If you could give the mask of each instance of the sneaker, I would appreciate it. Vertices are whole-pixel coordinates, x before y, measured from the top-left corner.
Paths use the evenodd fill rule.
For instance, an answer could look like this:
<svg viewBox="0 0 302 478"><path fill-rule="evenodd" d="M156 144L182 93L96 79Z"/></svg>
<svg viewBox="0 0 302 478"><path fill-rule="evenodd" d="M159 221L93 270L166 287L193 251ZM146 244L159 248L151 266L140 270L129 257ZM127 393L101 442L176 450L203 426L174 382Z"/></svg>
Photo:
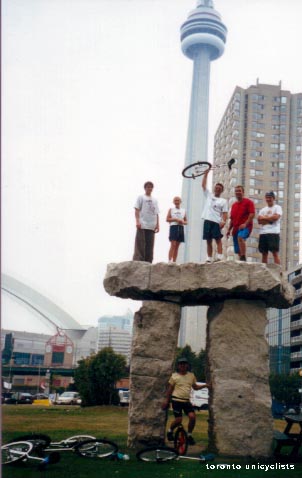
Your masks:
<svg viewBox="0 0 302 478"><path fill-rule="evenodd" d="M168 441L172 441L173 443L174 439L174 435L172 431L168 431L167 434L167 439Z"/></svg>
<svg viewBox="0 0 302 478"><path fill-rule="evenodd" d="M212 257L207 257L206 262L207 263L212 263Z"/></svg>
<svg viewBox="0 0 302 478"><path fill-rule="evenodd" d="M241 258L238 260L242 261L246 261L246 256L244 255L239 257Z"/></svg>
<svg viewBox="0 0 302 478"><path fill-rule="evenodd" d="M191 445L195 445L196 443L194 439L190 434L188 437L188 444Z"/></svg>

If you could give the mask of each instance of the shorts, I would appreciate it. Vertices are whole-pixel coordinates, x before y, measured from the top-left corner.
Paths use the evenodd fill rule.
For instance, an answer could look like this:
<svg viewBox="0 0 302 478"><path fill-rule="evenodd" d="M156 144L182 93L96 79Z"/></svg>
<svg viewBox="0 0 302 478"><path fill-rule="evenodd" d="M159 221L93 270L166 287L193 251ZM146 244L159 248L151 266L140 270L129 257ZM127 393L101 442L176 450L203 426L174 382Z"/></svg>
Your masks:
<svg viewBox="0 0 302 478"><path fill-rule="evenodd" d="M170 226L169 235L169 240L172 241L181 242L185 242L184 235L184 226L182 225L172 225Z"/></svg>
<svg viewBox="0 0 302 478"><path fill-rule="evenodd" d="M214 240L220 239L223 237L219 224L219 223L212 221L208 220L204 220L203 235L203 240L207 240L216 239Z"/></svg>
<svg viewBox="0 0 302 478"><path fill-rule="evenodd" d="M258 249L260 253L275 252L279 252L280 239L280 235L277 233L269 233L267 234L260 234L259 237L259 242Z"/></svg>
<svg viewBox="0 0 302 478"><path fill-rule="evenodd" d="M245 229L238 230L233 236L233 239L234 251L237 255L239 252L239 250L238 237L243 238L245 241L249 236L251 231L247 228L243 228Z"/></svg>
<svg viewBox="0 0 302 478"><path fill-rule="evenodd" d="M194 412L194 409L192 405L189 401L184 402L178 401L172 399L172 406L174 417L177 418L182 417L182 412L183 412L187 415L192 412Z"/></svg>

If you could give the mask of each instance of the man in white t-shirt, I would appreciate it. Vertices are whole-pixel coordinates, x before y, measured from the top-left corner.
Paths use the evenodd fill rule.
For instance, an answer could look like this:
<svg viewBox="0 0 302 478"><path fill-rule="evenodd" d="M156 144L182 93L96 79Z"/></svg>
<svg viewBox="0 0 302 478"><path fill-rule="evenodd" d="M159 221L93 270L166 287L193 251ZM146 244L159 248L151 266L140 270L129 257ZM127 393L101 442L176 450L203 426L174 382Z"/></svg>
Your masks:
<svg viewBox="0 0 302 478"><path fill-rule="evenodd" d="M271 252L274 259L274 263L280 264L279 250L280 242L280 226L282 214L282 209L280 205L275 204L275 193L272 191L265 194L265 198L267 206L261 209L258 216L258 223L260 226L259 239L259 243L258 247L259 251L262 255L262 263L268 263L268 253Z"/></svg>
<svg viewBox="0 0 302 478"><path fill-rule="evenodd" d="M144 261L152 263L153 259L154 239L154 234L159 231L159 209L157 200L151 196L154 186L152 182L149 181L144 184L145 194L138 197L135 204L136 233L134 254L133 259L135 261Z"/></svg>
<svg viewBox="0 0 302 478"><path fill-rule="evenodd" d="M215 184L214 189L214 193L211 193L207 188L207 178L209 170L204 173L202 183L202 188L204 192L205 200L205 204L202 216L204 220L203 239L207 241L207 262L213 262L213 238L216 242L217 250L216 262L223 259L222 246L222 240L223 235L221 231L225 225L227 220L227 203L226 199L220 197L225 187L220 183Z"/></svg>

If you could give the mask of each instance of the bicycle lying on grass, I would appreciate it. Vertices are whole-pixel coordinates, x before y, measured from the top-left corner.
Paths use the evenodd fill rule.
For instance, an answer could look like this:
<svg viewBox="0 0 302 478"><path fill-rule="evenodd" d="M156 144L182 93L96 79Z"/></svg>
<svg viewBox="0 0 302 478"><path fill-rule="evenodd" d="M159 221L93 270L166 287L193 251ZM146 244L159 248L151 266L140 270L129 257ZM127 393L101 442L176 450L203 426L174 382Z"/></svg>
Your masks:
<svg viewBox="0 0 302 478"><path fill-rule="evenodd" d="M35 456L35 447L33 442L25 441L17 441L6 444L1 447L2 465L14 464L21 461L33 460L39 462L38 468L41 470L45 468L47 465L56 463L60 461L60 454L57 452L50 453L48 456L43 457Z"/></svg>
<svg viewBox="0 0 302 478"><path fill-rule="evenodd" d="M123 458L128 455L125 455L118 453L118 446L114 442L104 439L100 439L87 435L78 435L69 437L58 442L52 442L50 437L48 435L40 434L30 434L19 437L9 444L7 445L12 445L17 442L29 443L32 445L31 450L40 458L44 457L46 453L69 451L73 451L78 455L85 458L105 458L112 457Z"/></svg>

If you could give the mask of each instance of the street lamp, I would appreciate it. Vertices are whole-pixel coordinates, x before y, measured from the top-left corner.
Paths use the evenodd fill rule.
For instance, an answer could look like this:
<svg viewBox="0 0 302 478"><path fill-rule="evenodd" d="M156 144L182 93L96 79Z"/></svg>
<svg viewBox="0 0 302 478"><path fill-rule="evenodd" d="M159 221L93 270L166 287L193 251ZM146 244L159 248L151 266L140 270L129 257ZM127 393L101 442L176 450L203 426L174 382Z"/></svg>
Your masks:
<svg viewBox="0 0 302 478"><path fill-rule="evenodd" d="M45 394L49 395L50 387L50 375L51 377L50 371L48 368L45 375Z"/></svg>

